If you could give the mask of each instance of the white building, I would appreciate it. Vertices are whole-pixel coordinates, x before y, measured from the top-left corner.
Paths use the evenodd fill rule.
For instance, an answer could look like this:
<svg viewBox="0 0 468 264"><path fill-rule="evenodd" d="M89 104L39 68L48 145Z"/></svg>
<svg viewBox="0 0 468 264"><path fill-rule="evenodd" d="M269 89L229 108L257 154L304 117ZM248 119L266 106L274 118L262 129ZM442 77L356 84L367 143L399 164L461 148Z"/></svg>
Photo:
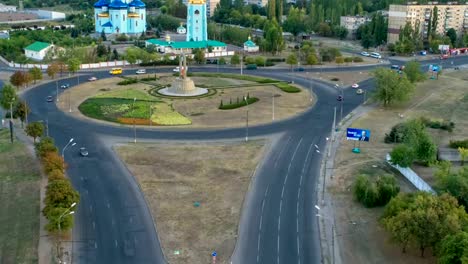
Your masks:
<svg viewBox="0 0 468 264"><path fill-rule="evenodd" d="M259 46L258 46L252 41L250 35L245 43L244 41L244 51L249 53L258 52L259 50Z"/></svg>
<svg viewBox="0 0 468 264"><path fill-rule="evenodd" d="M35 60L43 60L46 55L48 51L54 47L54 45L47 43L37 41L30 45L25 48L25 56L28 58Z"/></svg>
<svg viewBox="0 0 468 264"><path fill-rule="evenodd" d="M17 7L15 6L9 5L5 5L1 3L0 4L0 12L15 12L17 11Z"/></svg>
<svg viewBox="0 0 468 264"><path fill-rule="evenodd" d="M340 19L340 25L348 30L348 38L354 38L357 30L360 26L371 21L371 19L367 17L361 16L341 16Z"/></svg>

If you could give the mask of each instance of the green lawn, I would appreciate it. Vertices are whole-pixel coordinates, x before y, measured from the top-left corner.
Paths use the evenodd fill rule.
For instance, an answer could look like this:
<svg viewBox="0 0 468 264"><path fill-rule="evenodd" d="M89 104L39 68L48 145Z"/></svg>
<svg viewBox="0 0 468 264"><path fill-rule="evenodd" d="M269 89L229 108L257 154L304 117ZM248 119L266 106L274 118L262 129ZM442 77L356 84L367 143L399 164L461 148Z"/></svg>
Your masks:
<svg viewBox="0 0 468 264"><path fill-rule="evenodd" d="M0 263L38 263L38 255L37 251L39 236L40 196L40 176L38 167L24 145L18 142L11 144L9 141L9 133L7 129L0 130Z"/></svg>
<svg viewBox="0 0 468 264"><path fill-rule="evenodd" d="M138 100L159 101L158 98L155 97L145 92L133 89L127 89L123 90L118 90L101 93L95 96L94 98L111 98L132 99L136 98Z"/></svg>

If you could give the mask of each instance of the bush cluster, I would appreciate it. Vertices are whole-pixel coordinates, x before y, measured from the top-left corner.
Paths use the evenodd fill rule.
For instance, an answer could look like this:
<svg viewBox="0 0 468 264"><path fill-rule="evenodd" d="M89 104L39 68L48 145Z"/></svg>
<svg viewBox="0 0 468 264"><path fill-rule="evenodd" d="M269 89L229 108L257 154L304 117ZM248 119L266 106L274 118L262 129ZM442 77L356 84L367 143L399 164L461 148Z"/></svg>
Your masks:
<svg viewBox="0 0 468 264"><path fill-rule="evenodd" d="M432 120L428 118L424 117L421 117L420 119L423 124L427 127L429 127L435 129L439 129L449 131L447 132L452 132L455 126L455 124L454 123L450 121L446 121Z"/></svg>
<svg viewBox="0 0 468 264"><path fill-rule="evenodd" d="M42 212L49 222L46 227L48 231L54 231L58 229L59 217L74 203L78 203L80 198L78 192L74 190L69 179L65 177L66 164L61 156L59 155L58 150L54 143L53 139L49 137L45 137L35 144L36 153L39 157L43 166L44 170L48 177L48 185L46 191L45 206ZM72 227L73 221L72 215L68 215L61 218L60 221L61 229L66 230Z"/></svg>
<svg viewBox="0 0 468 264"><path fill-rule="evenodd" d="M449 144L450 148L454 148L456 149L460 148L464 148L468 149L468 139L463 139L465 140L453 140L453 141L451 140Z"/></svg>
<svg viewBox="0 0 468 264"><path fill-rule="evenodd" d="M285 83L278 83L274 85L283 91L289 93L297 93L301 91L300 89L292 85Z"/></svg>
<svg viewBox="0 0 468 264"><path fill-rule="evenodd" d="M402 143L407 132L407 128L406 123L399 123L394 126L391 129L390 133L386 134L385 135L384 142L387 143Z"/></svg>
<svg viewBox="0 0 468 264"><path fill-rule="evenodd" d="M127 85L134 84L138 82L138 80L133 78L129 78L117 83L119 85Z"/></svg>
<svg viewBox="0 0 468 264"><path fill-rule="evenodd" d="M141 78L141 81L147 82L150 81L156 81L160 78L156 77L143 77L145 78Z"/></svg>
<svg viewBox="0 0 468 264"><path fill-rule="evenodd" d="M354 183L353 188L353 192L356 199L366 207L371 207L382 206L386 205L389 201L399 193L400 189L394 177L390 175L386 175L378 177L374 182L369 175L362 174L357 177Z"/></svg>
<svg viewBox="0 0 468 264"><path fill-rule="evenodd" d="M363 58L359 57L353 57L353 62L363 62Z"/></svg>
<svg viewBox="0 0 468 264"><path fill-rule="evenodd" d="M255 97L250 97L249 93L246 98L247 100L239 99L239 97L236 98L238 99L234 102L233 103L231 98L229 104L224 104L222 100L221 101L219 106L218 109L225 110L229 110L239 108L247 105L247 102L249 106L250 105L258 101L259 101L259 99Z"/></svg>

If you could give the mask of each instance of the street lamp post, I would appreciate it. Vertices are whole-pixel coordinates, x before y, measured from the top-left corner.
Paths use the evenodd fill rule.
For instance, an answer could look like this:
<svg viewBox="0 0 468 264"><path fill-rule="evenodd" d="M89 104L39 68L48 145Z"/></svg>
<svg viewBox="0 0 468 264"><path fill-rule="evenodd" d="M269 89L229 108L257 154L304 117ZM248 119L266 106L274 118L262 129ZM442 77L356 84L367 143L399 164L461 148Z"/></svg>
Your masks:
<svg viewBox="0 0 468 264"><path fill-rule="evenodd" d="M44 120L46 121L42 120L40 120L37 122L45 123L46 127L46 136L49 137L49 130L48 123L48 119Z"/></svg>
<svg viewBox="0 0 468 264"><path fill-rule="evenodd" d="M58 80L56 80L56 102L59 102L59 98L58 87Z"/></svg>
<svg viewBox="0 0 468 264"><path fill-rule="evenodd" d="M275 94L273 91L272 98L272 120L275 120Z"/></svg>
<svg viewBox="0 0 468 264"><path fill-rule="evenodd" d="M62 158L62 159L63 170L65 170L65 164L64 157L64 153L68 146L71 144L72 147L76 145L75 141L74 143L73 140L74 142L74 138L71 138L69 141L62 150L61 154ZM72 143L73 141L73 144L70 143Z"/></svg>
<svg viewBox="0 0 468 264"><path fill-rule="evenodd" d="M316 215L319 219L320 218L330 221L332 225L331 227L332 245L332 250L331 254L332 264L335 264L335 230L335 226L334 221L333 221L330 219L321 215L322 214L317 213ZM318 212L320 212L321 208L317 205L315 205L315 209L316 208Z"/></svg>
<svg viewBox="0 0 468 264"><path fill-rule="evenodd" d="M10 122L12 122L13 116L13 109L12 107L15 100L15 98L11 98L13 99L10 101Z"/></svg>
<svg viewBox="0 0 468 264"><path fill-rule="evenodd" d="M134 111L135 107L136 97L135 97L133 102L132 109L133 122L134 138L134 143L136 144L137 139L136 138L136 121L134 115Z"/></svg>
<svg viewBox="0 0 468 264"><path fill-rule="evenodd" d="M245 140L247 143L248 139L248 128L249 130L248 123L249 111L248 106L248 102L247 97L244 96L244 99L246 103L247 108L246 113L246 135Z"/></svg>
<svg viewBox="0 0 468 264"><path fill-rule="evenodd" d="M73 202L70 207L63 213L59 216L58 221L59 238L57 244L57 256L61 264L61 260L59 250L60 239L61 229L61 220L64 216L69 215L75 214L74 213L74 211L70 211L76 204L76 202Z"/></svg>

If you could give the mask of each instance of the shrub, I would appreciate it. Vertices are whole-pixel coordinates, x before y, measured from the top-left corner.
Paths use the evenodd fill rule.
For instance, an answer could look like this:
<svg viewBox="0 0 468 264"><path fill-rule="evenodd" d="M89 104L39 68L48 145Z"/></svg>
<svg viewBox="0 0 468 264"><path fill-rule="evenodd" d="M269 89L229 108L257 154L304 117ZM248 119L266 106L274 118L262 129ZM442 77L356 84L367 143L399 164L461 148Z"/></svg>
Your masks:
<svg viewBox="0 0 468 264"><path fill-rule="evenodd" d="M335 77L330 79L331 81L335 81L335 82L340 80L341 79Z"/></svg>
<svg viewBox="0 0 468 264"><path fill-rule="evenodd" d="M235 103L225 104L221 104L219 107L219 109L224 110L229 110L239 108L247 105L246 101L244 100L239 100L239 98L237 98L237 102ZM259 101L259 99L255 97L250 97L246 99L249 105L250 105L258 101Z"/></svg>
<svg viewBox="0 0 468 264"><path fill-rule="evenodd" d="M283 91L289 93L297 93L301 91L300 89L296 87L286 83L278 83L274 85Z"/></svg>
<svg viewBox="0 0 468 264"><path fill-rule="evenodd" d="M453 140L453 141L451 140L449 144L450 148L456 148L454 149L462 148L466 148L464 149L468 148L468 139L463 139L465 140Z"/></svg>
<svg viewBox="0 0 468 264"><path fill-rule="evenodd" d="M356 179L353 186L353 192L356 199L366 207L370 207L383 206L387 204L390 200L398 194L400 189L394 177L390 175L386 175L377 177L376 182L372 181L368 175L359 175Z"/></svg>
<svg viewBox="0 0 468 264"><path fill-rule="evenodd" d="M455 124L454 123L450 121L446 121L432 120L428 118L424 117L421 117L420 119L423 124L427 127L429 127L435 129L439 129L449 131L447 132L452 132L455 126Z"/></svg>
<svg viewBox="0 0 468 264"><path fill-rule="evenodd" d="M405 144L402 144L397 146L390 152L391 160L392 164L398 165L402 167L409 167L413 162L416 156L414 150Z"/></svg>
<svg viewBox="0 0 468 264"><path fill-rule="evenodd" d="M348 63L353 62L353 57L345 57L344 60L344 62Z"/></svg>
<svg viewBox="0 0 468 264"><path fill-rule="evenodd" d="M155 81L159 79L160 78L154 77L144 77L146 78L143 78L140 80L146 82L151 81Z"/></svg>
<svg viewBox="0 0 468 264"><path fill-rule="evenodd" d="M59 156L57 152L47 152L43 158L43 162L44 170L47 174L55 170L59 170L64 171L65 169L65 164L63 158Z"/></svg>
<svg viewBox="0 0 468 264"><path fill-rule="evenodd" d="M45 200L44 198L45 206L43 212L46 218L50 219L50 214L54 208L68 208L75 202L79 202L79 194L75 191L71 185L70 181L65 178L64 179L52 181L47 185Z"/></svg>
<svg viewBox="0 0 468 264"><path fill-rule="evenodd" d="M64 172L62 170L54 169L48 173L48 179L49 181L60 180L65 179Z"/></svg>
<svg viewBox="0 0 468 264"><path fill-rule="evenodd" d="M363 62L363 58L359 57L353 57L353 62Z"/></svg>
<svg viewBox="0 0 468 264"><path fill-rule="evenodd" d="M399 123L392 127L392 128L390 132L391 133L385 134L384 142L387 143L402 143L404 140L404 136L405 136L407 132L407 128L406 123Z"/></svg>
<svg viewBox="0 0 468 264"><path fill-rule="evenodd" d="M342 64L346 61L345 60L344 58L340 56L341 57L336 57L335 60L336 63L338 64Z"/></svg>
<svg viewBox="0 0 468 264"><path fill-rule="evenodd" d="M58 150L54 143L54 141L53 139L49 137L44 137L46 138L42 138L38 143L35 143L35 147L36 153L40 158L43 158L47 153L52 152L58 152Z"/></svg>
<svg viewBox="0 0 468 264"><path fill-rule="evenodd" d="M138 80L133 78L129 78L117 83L119 85L127 85L134 84L138 82Z"/></svg>

